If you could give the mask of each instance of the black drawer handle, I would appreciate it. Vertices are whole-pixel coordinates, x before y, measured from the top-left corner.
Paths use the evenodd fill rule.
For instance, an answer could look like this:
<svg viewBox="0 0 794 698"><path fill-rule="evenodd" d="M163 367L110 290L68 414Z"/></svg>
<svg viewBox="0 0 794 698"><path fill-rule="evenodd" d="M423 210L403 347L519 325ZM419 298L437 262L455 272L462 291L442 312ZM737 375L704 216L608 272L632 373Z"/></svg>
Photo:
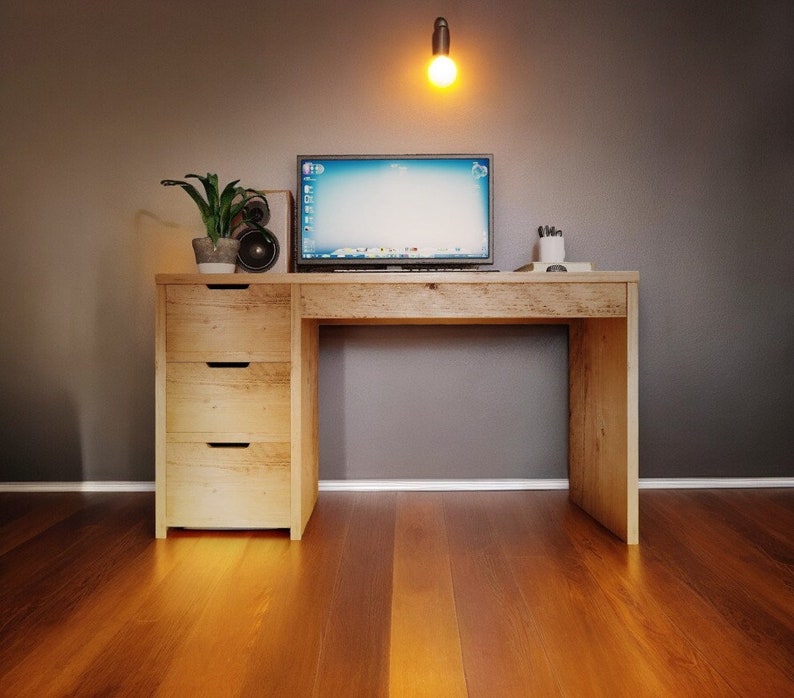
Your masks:
<svg viewBox="0 0 794 698"><path fill-rule="evenodd" d="M211 290L245 290L249 288L249 284L206 284L206 287Z"/></svg>
<svg viewBox="0 0 794 698"><path fill-rule="evenodd" d="M206 365L210 368L246 368L250 366L250 362L225 362L222 361L218 362L206 362Z"/></svg>
<svg viewBox="0 0 794 698"><path fill-rule="evenodd" d="M219 448L240 449L244 449L249 447L251 443L241 442L208 442L207 445L211 448Z"/></svg>

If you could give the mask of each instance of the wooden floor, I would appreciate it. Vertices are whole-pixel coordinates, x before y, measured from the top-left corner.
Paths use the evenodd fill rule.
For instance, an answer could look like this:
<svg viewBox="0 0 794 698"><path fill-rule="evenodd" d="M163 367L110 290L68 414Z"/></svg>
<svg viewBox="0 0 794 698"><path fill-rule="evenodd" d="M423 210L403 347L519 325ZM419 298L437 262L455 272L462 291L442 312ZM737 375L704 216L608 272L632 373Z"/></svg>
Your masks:
<svg viewBox="0 0 794 698"><path fill-rule="evenodd" d="M566 492L323 493L303 541L291 543L284 532L172 532L167 540L153 540L153 494L0 494L0 696L277 696L282 697L473 696L493 697L530 696L794 696L794 490L641 491L641 543L633 548L624 545L568 502Z"/></svg>

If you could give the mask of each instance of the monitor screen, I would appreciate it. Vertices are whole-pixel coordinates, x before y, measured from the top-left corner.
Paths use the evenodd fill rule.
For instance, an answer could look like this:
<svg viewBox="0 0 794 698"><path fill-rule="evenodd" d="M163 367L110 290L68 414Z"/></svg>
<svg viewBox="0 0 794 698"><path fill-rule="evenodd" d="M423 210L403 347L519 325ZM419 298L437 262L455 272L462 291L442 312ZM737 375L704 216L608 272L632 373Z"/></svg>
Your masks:
<svg viewBox="0 0 794 698"><path fill-rule="evenodd" d="M298 271L341 269L410 268L469 268L493 263L493 159L491 155L319 155L298 157L298 182L295 266Z"/></svg>

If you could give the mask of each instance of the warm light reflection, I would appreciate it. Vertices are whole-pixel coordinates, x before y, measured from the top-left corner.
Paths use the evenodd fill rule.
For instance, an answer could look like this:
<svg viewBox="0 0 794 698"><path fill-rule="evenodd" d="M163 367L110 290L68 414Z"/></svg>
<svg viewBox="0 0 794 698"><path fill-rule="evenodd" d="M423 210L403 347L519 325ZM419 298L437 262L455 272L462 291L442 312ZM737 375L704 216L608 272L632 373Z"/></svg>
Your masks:
<svg viewBox="0 0 794 698"><path fill-rule="evenodd" d="M443 88L450 86L455 81L457 74L457 68L453 60L446 55L436 55L428 66L428 77L431 83L438 87Z"/></svg>

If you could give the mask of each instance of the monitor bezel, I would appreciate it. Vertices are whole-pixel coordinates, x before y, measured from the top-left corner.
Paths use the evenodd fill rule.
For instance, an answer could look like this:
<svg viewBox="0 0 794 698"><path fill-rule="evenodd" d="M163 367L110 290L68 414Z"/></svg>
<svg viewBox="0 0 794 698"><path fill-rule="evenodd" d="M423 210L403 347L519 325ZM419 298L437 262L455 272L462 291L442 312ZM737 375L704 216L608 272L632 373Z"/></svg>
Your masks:
<svg viewBox="0 0 794 698"><path fill-rule="evenodd" d="M494 262L494 189L493 153L425 153L401 154L305 154L297 156L297 197L296 195L293 254L293 270L297 272L390 270L399 271L428 270L475 270L482 266L491 266ZM451 159L466 160L485 159L488 163L488 224L489 228L488 241L488 256L477 258L414 258L403 260L367 259L353 258L322 258L302 259L302 226L304 201L301 194L303 162L314 160L447 160Z"/></svg>

